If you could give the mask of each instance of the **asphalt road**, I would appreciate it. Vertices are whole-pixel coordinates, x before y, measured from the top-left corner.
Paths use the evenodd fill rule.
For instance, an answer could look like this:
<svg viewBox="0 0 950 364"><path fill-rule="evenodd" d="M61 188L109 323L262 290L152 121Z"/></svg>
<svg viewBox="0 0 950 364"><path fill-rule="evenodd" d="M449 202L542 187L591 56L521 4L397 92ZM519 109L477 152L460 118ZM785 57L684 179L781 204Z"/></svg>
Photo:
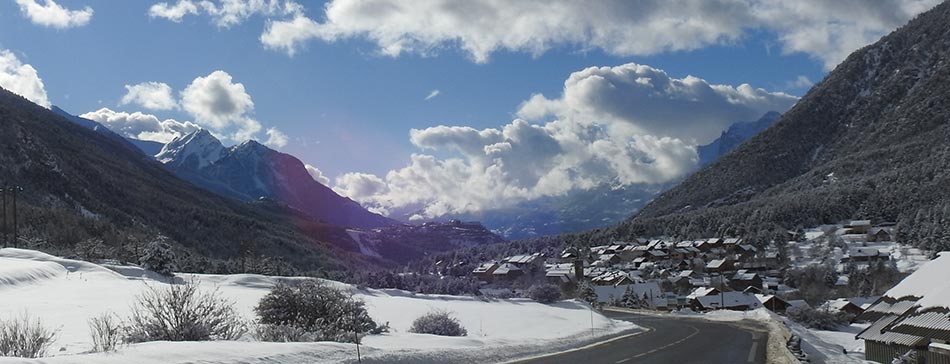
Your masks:
<svg viewBox="0 0 950 364"><path fill-rule="evenodd" d="M630 321L649 330L640 334L613 341L586 349L517 362L521 364L553 364L557 363L574 364L630 364L645 363L668 364L696 364L700 363L719 364L766 364L767 333L726 323L712 322L696 319L650 316L611 311L606 311L605 315L611 318Z"/></svg>

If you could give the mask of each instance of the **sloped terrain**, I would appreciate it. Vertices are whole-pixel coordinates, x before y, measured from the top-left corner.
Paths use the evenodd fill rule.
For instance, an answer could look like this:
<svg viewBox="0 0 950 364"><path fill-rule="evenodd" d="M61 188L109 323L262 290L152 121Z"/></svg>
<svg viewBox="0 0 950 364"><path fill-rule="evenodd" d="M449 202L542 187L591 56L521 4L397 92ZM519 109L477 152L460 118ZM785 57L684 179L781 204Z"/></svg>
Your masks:
<svg viewBox="0 0 950 364"><path fill-rule="evenodd" d="M653 201L632 219L615 227L612 234L620 236L649 235L659 233L686 235L717 234L744 234L765 229L777 230L857 218L900 222L901 238L914 239L918 236L942 236L949 231L940 230L950 216L950 148L946 145L950 137L950 44L950 3L943 3L877 42L852 54L771 127Z"/></svg>

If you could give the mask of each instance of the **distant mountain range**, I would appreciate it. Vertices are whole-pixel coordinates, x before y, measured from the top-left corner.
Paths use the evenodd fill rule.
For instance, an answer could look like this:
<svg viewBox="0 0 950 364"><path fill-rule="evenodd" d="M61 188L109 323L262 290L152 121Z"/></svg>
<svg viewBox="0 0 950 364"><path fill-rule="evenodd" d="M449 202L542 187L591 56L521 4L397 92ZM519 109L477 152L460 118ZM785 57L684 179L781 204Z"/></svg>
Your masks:
<svg viewBox="0 0 950 364"><path fill-rule="evenodd" d="M490 210L475 214L461 214L442 217L481 221L488 228L510 239L519 239L583 231L611 226L628 219L662 192L677 184L680 179L662 184L638 184L623 186L613 186L606 184L587 190L579 190L573 191L564 196L545 197L535 200L520 203L508 208ZM768 127L782 115L773 111L765 114L758 120L749 122L737 122L724 131L719 138L706 145L697 147L700 167L710 164L745 141Z"/></svg>
<svg viewBox="0 0 950 364"><path fill-rule="evenodd" d="M398 224L393 220L370 212L355 202L336 193L313 179L301 161L290 155L276 151L252 140L227 148L209 132L203 129L180 137L167 144L155 157L177 175L202 187L222 195L246 201L253 201L263 197L282 202L317 219L334 225L355 228L370 228Z"/></svg>
<svg viewBox="0 0 950 364"><path fill-rule="evenodd" d="M898 237L932 248L950 248L946 239L933 238L950 234L950 173L950 69L950 26L950 3L944 2L876 42L853 53L773 125L654 200L634 218L614 228L618 237L672 233L697 236L707 234L751 234L757 231L789 229L855 218L898 222Z"/></svg>

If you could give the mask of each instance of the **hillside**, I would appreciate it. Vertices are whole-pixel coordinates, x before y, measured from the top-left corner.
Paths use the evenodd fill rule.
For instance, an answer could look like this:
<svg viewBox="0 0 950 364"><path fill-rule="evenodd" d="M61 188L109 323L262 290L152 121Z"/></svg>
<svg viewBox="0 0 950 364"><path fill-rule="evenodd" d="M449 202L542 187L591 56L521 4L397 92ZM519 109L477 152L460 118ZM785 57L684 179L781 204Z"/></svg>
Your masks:
<svg viewBox="0 0 950 364"><path fill-rule="evenodd" d="M144 245L160 234L168 236L174 244L183 269L210 271L209 260L224 263L270 256L303 271L329 272L374 265L373 261L348 251L356 248L344 229L317 222L304 220L280 210L266 209L216 196L176 177L151 158L121 142L99 132L84 128L5 90L0 92L0 183L21 185L24 189L20 199L22 244L41 247L50 251L93 258L109 258L136 261Z"/></svg>
<svg viewBox="0 0 950 364"><path fill-rule="evenodd" d="M180 177L221 195L245 201L254 201L261 197L274 199L306 213L314 218L334 225L357 228L370 228L390 225L397 223L380 215L369 212L357 203L336 193L312 178L301 161L293 156L273 150L255 141L251 140L229 148L225 147L207 130L201 130L177 138L164 147L155 157Z"/></svg>
<svg viewBox="0 0 950 364"><path fill-rule="evenodd" d="M945 142L950 139L950 31L950 3L943 3L873 44L854 52L772 126L654 200L632 219L614 228L611 235L624 236L660 234L696 235L709 234L743 234L770 229L774 230L808 226L854 218L900 222L901 238L910 239L926 236L945 236L944 223L950 216L950 150Z"/></svg>

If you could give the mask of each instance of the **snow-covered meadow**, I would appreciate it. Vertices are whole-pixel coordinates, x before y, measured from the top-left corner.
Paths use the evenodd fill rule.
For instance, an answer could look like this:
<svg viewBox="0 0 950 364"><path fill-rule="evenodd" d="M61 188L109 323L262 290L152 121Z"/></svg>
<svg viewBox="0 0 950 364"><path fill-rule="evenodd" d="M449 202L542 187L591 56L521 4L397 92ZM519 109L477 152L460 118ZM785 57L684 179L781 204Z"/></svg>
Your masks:
<svg viewBox="0 0 950 364"><path fill-rule="evenodd" d="M356 347L352 344L328 343L271 343L255 342L248 337L238 342L156 342L123 346L115 353L93 354L88 319L104 313L114 313L123 318L128 316L135 297L150 286L159 287L169 284L168 279L136 267L126 266L106 266L54 257L37 251L14 249L0 249L0 317L5 319L25 313L42 320L45 325L58 330L56 341L45 358L37 360L0 358L0 363L40 362L45 363L231 363L316 363L356 362ZM485 300L473 297L415 295L404 291L363 289L331 282L354 293L355 297L364 300L371 316L380 324L388 322L392 329L388 334L367 336L360 348L364 362L441 362L464 361L497 362L580 346L607 335L637 329L633 324L608 319L575 300L546 305L527 300ZM279 279L304 279L300 278L280 278L256 275L205 275L179 274L173 279L180 282L194 280L205 290L217 289L221 295L235 302L239 310L249 321L254 318L253 308ZM468 337L443 337L408 333L412 320L434 309L451 311L468 330Z"/></svg>

